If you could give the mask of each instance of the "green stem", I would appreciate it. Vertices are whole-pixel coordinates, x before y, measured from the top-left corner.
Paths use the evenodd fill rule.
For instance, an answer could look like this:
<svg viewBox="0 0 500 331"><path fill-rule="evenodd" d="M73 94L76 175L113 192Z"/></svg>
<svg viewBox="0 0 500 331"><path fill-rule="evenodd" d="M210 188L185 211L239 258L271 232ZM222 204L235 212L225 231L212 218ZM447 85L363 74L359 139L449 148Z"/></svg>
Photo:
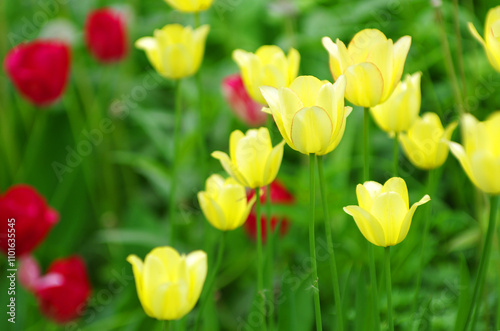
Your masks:
<svg viewBox="0 0 500 331"><path fill-rule="evenodd" d="M393 309L392 304L392 283L391 278L390 255L390 246L386 246L388 247L385 247L385 267L386 279L387 301L388 321L389 327L389 331L394 331Z"/></svg>
<svg viewBox="0 0 500 331"><path fill-rule="evenodd" d="M33 118L33 123L29 132L30 132L25 146L25 151L22 160L15 177L11 178L18 182L22 182L27 180L26 176L29 170L28 167L33 164L35 158L40 150L40 147L43 142L43 138L45 133L46 128L47 118L50 114L46 111L37 109L34 109L32 114Z"/></svg>
<svg viewBox="0 0 500 331"><path fill-rule="evenodd" d="M368 181L370 177L370 165L369 152L370 154L369 147L370 149L369 142L369 116L370 116L368 107L364 108L363 131L363 158L364 162L363 173L363 179L364 181Z"/></svg>
<svg viewBox="0 0 500 331"><path fill-rule="evenodd" d="M267 275L268 287L270 292L268 297L269 305L271 308L268 315L269 327L270 330L274 330L274 319L273 315L274 309L274 286L273 277L274 255L274 232L271 225L272 216L271 215L271 194L270 183L266 188L266 236L267 244L266 242L267 256Z"/></svg>
<svg viewBox="0 0 500 331"><path fill-rule="evenodd" d="M476 279L472 298L471 299L471 305L469 309L466 322L463 329L466 330L474 330L477 312L479 309L480 293L482 293L489 263L491 252L493 234L495 229L496 217L498 210L498 206L500 202L500 195L496 195L490 197L490 212L488 226L480 262L478 274ZM471 328L468 328L469 324Z"/></svg>
<svg viewBox="0 0 500 331"><path fill-rule="evenodd" d="M182 107L181 103L182 99L181 86L181 80L177 80L175 87L175 115L174 138L174 147L172 163L172 173L170 199L169 208L169 212L170 238L169 243L172 247L175 240L176 230L175 228L176 206L177 172L177 166L179 162L180 131L181 123L181 111Z"/></svg>
<svg viewBox="0 0 500 331"><path fill-rule="evenodd" d="M398 137L400 135L396 132L394 137L393 150L393 171L394 177L398 177L399 163L399 144Z"/></svg>
<svg viewBox="0 0 500 331"><path fill-rule="evenodd" d="M197 315L195 326L194 330L199 330L199 326L205 307L209 300L207 299L212 295L213 289L215 282L221 263L223 256L225 245L225 241L226 233L224 230L221 234L221 238L219 242L219 247L215 263L209 280L208 280L206 288L203 293L201 300L201 305Z"/></svg>
<svg viewBox="0 0 500 331"><path fill-rule="evenodd" d="M343 330L343 317L339 283L336 261L334 249L333 244L330 222L329 212L327 200L326 189L326 185L324 173L324 156L318 156L318 166L320 189L322 201L323 210L325 219L325 230L327 241L328 252L330 259L329 263L332 275L332 278L334 293L336 310L337 314L338 330L341 331Z"/></svg>
<svg viewBox="0 0 500 331"><path fill-rule="evenodd" d="M200 25L200 14L197 10L197 12L194 12L194 22L195 26L194 27L195 29L199 27Z"/></svg>
<svg viewBox="0 0 500 331"><path fill-rule="evenodd" d="M372 295L372 300L373 310L375 325L375 330L380 330L380 326L381 322L380 323L379 302L378 291L377 286L378 286L376 273L376 269L374 253L373 245L369 242L367 242L368 247L367 247L369 259L369 266L370 280Z"/></svg>
<svg viewBox="0 0 500 331"><path fill-rule="evenodd" d="M255 189L256 203L255 207L256 211L257 239L257 260L258 265L257 272L257 288L258 290L257 299L260 306L260 311L265 312L265 297L263 283L263 279L264 267L262 249L262 237L261 216L260 187L256 187ZM265 318L264 317L262 327L265 331L266 325Z"/></svg>
<svg viewBox="0 0 500 331"><path fill-rule="evenodd" d="M196 75L196 80L199 97L199 105L200 117L198 131L199 144L201 156L199 159L200 161L201 175L206 176L207 164L206 160L208 156L207 148L206 135L208 125L205 107L203 86L200 71Z"/></svg>
<svg viewBox="0 0 500 331"><path fill-rule="evenodd" d="M411 310L415 315L418 304L418 300L421 287L422 272L424 268L424 260L426 244L430 226L431 210L430 206L425 207L427 213L426 213L424 221L424 228L421 239L420 246L420 256L419 267L417 272L417 276L414 297ZM433 188L434 177L436 170L429 170L428 175L426 189L425 193L431 195L434 193ZM417 322L414 326L414 330L419 326Z"/></svg>
<svg viewBox="0 0 500 331"><path fill-rule="evenodd" d="M316 320L316 330L318 331L322 330L321 311L320 305L319 288L317 271L317 267L315 245L315 164L316 154L309 154L310 180L310 202L309 200L310 208L309 231L310 255L312 267L312 286L314 293L315 316Z"/></svg>
<svg viewBox="0 0 500 331"><path fill-rule="evenodd" d="M164 320L163 323L163 331L170 331L171 329L171 322L168 320Z"/></svg>
<svg viewBox="0 0 500 331"><path fill-rule="evenodd" d="M455 53L457 56L458 69L460 76L462 85L462 89L467 96L466 76L465 78L464 64L462 52L463 52L462 43L462 39L460 29L460 24L459 7L458 0L453 0L454 9L453 14L454 12L454 28L457 45L457 50Z"/></svg>

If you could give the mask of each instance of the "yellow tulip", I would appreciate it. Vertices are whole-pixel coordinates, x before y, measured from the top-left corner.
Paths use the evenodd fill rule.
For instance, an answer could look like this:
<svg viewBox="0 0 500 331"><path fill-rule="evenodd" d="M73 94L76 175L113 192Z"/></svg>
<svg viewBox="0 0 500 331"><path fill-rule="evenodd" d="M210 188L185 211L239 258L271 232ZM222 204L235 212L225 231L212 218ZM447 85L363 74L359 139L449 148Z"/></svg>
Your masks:
<svg viewBox="0 0 500 331"><path fill-rule="evenodd" d="M495 70L500 72L500 6L498 6L489 10L486 18L484 34L484 39L480 36L473 24L470 21L468 24L469 29L472 35L481 43L485 50L488 60Z"/></svg>
<svg viewBox="0 0 500 331"><path fill-rule="evenodd" d="M171 6L175 9L180 11L189 13L203 11L207 10L212 4L214 0L165 0L167 4Z"/></svg>
<svg viewBox="0 0 500 331"><path fill-rule="evenodd" d="M397 177L393 177L386 182L383 186L378 182L370 181L357 185L356 192L359 206L350 206L344 207L344 211L353 217L360 231L366 239L375 245L384 247L396 245L406 238L416 208L430 200L429 195L425 195L421 200L415 203L409 208L408 190L405 181L401 178Z"/></svg>
<svg viewBox="0 0 500 331"><path fill-rule="evenodd" d="M421 91L420 86L421 72L414 73L416 74L406 76L405 80L400 82L390 97L383 103L371 108L371 113L375 121L380 128L392 135L399 132L408 130L411 125L416 119L420 110L421 102Z"/></svg>
<svg viewBox="0 0 500 331"><path fill-rule="evenodd" d="M335 44L329 37L323 37L322 42L330 56L330 69L334 79L337 80L340 75L344 74L347 80L346 97L350 102L358 106L373 107L387 100L394 90L401 79L406 59L411 43L411 36L403 36L395 44L380 31L376 29L364 29L355 35L347 48L343 42L337 39Z"/></svg>
<svg viewBox="0 0 500 331"><path fill-rule="evenodd" d="M478 121L475 117L469 114L463 115L461 123L464 126L463 131L464 146L454 142L450 142L450 150L459 161L467 175L470 179L478 188L487 193L494 194L500 194L500 111L495 111L487 120L483 122Z"/></svg>
<svg viewBox="0 0 500 331"><path fill-rule="evenodd" d="M160 320L178 320L184 316L192 310L199 298L204 284L207 272L207 256L205 252L201 251L194 251L187 255L180 255L175 249L166 246L153 249L146 257L144 263L140 258L135 255L128 255L127 260L132 265L138 296L142 306L146 314L151 317Z"/></svg>
<svg viewBox="0 0 500 331"><path fill-rule="evenodd" d="M260 128L258 129L250 129L244 134L238 130L233 131L230 136L230 157L225 153L218 151L213 152L212 156L220 161L222 166L230 176L243 186L251 188L255 188L265 186L271 183L275 178L279 170L283 156L284 140L273 148L269 132L267 128Z"/></svg>
<svg viewBox="0 0 500 331"><path fill-rule="evenodd" d="M346 85L345 76L339 76L334 85L326 81L322 81L312 76L300 76L293 81L289 88L285 87L276 88L267 86L261 87L261 92L270 107L262 110L272 115L282 136L290 147L304 154L312 154L323 155L328 153L337 147L344 133L347 117L353 108L344 106L344 93Z"/></svg>
<svg viewBox="0 0 500 331"><path fill-rule="evenodd" d="M449 148L448 143L451 138L451 136L457 125L457 122L452 122L444 130L438 115L434 113L425 113L422 118L417 117L417 119L409 129L407 133L401 133L399 140L403 148L404 153L415 166L422 169L428 170L440 167L445 161L448 155Z"/></svg>
<svg viewBox="0 0 500 331"><path fill-rule="evenodd" d="M204 25L194 30L190 27L184 27L178 24L170 24L154 31L154 37L144 37L137 40L135 44L137 48L144 50L151 64L160 75L170 79L179 79L185 77L191 76L197 72L201 64L204 55L205 43L210 28L208 25Z"/></svg>
<svg viewBox="0 0 500 331"><path fill-rule="evenodd" d="M292 81L297 77L300 60L300 55L296 49L291 48L286 57L282 49L277 46L262 46L254 53L248 52L238 49L233 52L233 58L240 68L242 77L246 89L253 100L265 105L265 101L258 87L265 85L274 87L289 86Z"/></svg>
<svg viewBox="0 0 500 331"><path fill-rule="evenodd" d="M247 219L252 207L256 200L255 195L251 200L247 202L246 189L232 178L225 179L219 175L211 175L206 182L206 191L202 191L198 193L198 200L205 216L212 226L223 231L233 230L243 225Z"/></svg>

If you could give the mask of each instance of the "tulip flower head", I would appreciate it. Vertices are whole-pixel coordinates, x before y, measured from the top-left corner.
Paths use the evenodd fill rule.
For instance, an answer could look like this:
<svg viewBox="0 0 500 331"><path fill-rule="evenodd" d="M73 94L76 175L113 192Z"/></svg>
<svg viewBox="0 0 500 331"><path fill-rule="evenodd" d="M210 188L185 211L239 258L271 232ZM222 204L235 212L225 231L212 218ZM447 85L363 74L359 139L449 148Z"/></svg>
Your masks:
<svg viewBox="0 0 500 331"><path fill-rule="evenodd" d="M289 205L294 203L295 199L294 197L281 182L275 179L269 186L271 205ZM280 223L279 230L280 234L283 235L287 233L289 228L289 223L287 219L276 214L271 214L270 227L273 232ZM244 225L245 230L252 239L256 239L257 235L257 220L255 208L253 208ZM264 212L261 216L261 230L262 240L265 242L267 235L267 218ZM262 188L261 192L263 192L260 197L261 205L265 205L267 198L267 189ZM255 192L253 189L248 196L249 200L255 199Z"/></svg>
<svg viewBox="0 0 500 331"><path fill-rule="evenodd" d="M4 69L16 88L23 96L36 106L47 106L58 100L66 87L69 75L70 57L70 51L67 45L58 41L36 41L20 44L9 51L4 61Z"/></svg>
<svg viewBox="0 0 500 331"><path fill-rule="evenodd" d="M492 8L488 11L485 24L484 39L480 36L474 25L470 22L468 24L469 29L474 38L480 42L484 49L486 53L488 59L490 63L496 71L500 72L500 6Z"/></svg>
<svg viewBox="0 0 500 331"><path fill-rule="evenodd" d="M20 279L23 285L36 296L40 309L45 316L58 323L63 324L71 321L80 317L91 292L91 288L86 267L82 259L76 255L68 258L56 260L49 267L45 275L41 276L38 264L33 258L29 257L22 259L19 268Z"/></svg>
<svg viewBox="0 0 500 331"><path fill-rule="evenodd" d="M127 36L125 23L121 13L110 8L105 8L91 12L88 16L85 25L85 37L87 47L93 56L99 61L105 63L117 62L124 58L127 53Z"/></svg>
<svg viewBox="0 0 500 331"><path fill-rule="evenodd" d="M469 114L463 115L461 123L464 127L463 146L454 142L449 143L451 151L458 160L469 178L478 188L487 193L496 195L500 193L500 111L495 111L487 120L483 122L478 121L475 117Z"/></svg>
<svg viewBox="0 0 500 331"><path fill-rule="evenodd" d="M375 121L380 128L391 135L404 131L407 131L414 121L417 119L421 104L421 91L420 86L421 72L418 72L412 75L407 75L403 82L401 81L389 98L383 103L371 108L371 113Z"/></svg>
<svg viewBox="0 0 500 331"><path fill-rule="evenodd" d="M160 75L170 79L178 79L194 75L199 69L203 58L205 47L206 38L210 29L208 25L204 25L194 30L190 27L184 27L178 24L169 24L160 29L154 30L154 37L144 37L137 40L135 44L137 48L144 50L151 64Z"/></svg>
<svg viewBox="0 0 500 331"><path fill-rule="evenodd" d="M0 249L8 254L9 243L8 238L8 234L14 232L9 229L15 229L15 253L18 258L31 252L42 242L59 219L58 213L48 205L44 198L33 188L27 185L15 185L8 190L4 195L0 196L0 218L1 222L0 235Z"/></svg>
<svg viewBox="0 0 500 331"><path fill-rule="evenodd" d="M173 7L173 8L182 12L191 13L195 12L204 11L208 9L212 4L214 0L165 0L166 3Z"/></svg>
<svg viewBox="0 0 500 331"><path fill-rule="evenodd" d="M248 94L244 86L243 80L239 74L226 77L223 81L222 87L225 98L234 114L245 124L252 127L259 126L265 124L267 119L267 114L261 111L263 106L263 105L253 100Z"/></svg>
<svg viewBox="0 0 500 331"><path fill-rule="evenodd" d="M328 37L323 37L322 42L330 57L330 70L335 81L342 75L347 77L346 99L355 105L365 107L373 107L386 101L392 93L401 79L406 59L411 43L411 36L403 36L395 44L380 31L376 29L364 29L354 36L347 48L343 42L337 39L335 43Z"/></svg>
<svg viewBox="0 0 500 331"><path fill-rule="evenodd" d="M300 76L295 79L289 87L276 88L268 86L261 87L261 92L270 107L262 110L272 115L282 136L290 147L304 154L312 154L323 155L328 153L337 147L344 133L347 117L353 108L344 106L344 93L346 85L346 80L344 76L340 76L334 84L326 81L322 81L312 76Z"/></svg>
<svg viewBox="0 0 500 331"><path fill-rule="evenodd" d="M429 201L430 197L426 195L419 201L413 204L410 209L407 186L405 182L402 178L394 177L387 181L384 185L373 181L366 182L362 185L358 184L356 190L358 206L350 206L344 207L344 211L353 217L360 231L366 239L375 245L384 247L396 245L405 239L409 230L414 213L417 207Z"/></svg>
<svg viewBox="0 0 500 331"><path fill-rule="evenodd" d="M425 113L422 117L418 117L409 129L407 133L400 133L399 140L403 148L404 153L413 164L420 169L429 170L440 167L446 160L449 150L448 143L458 122L452 122L444 130L438 115L434 113Z"/></svg>
<svg viewBox="0 0 500 331"><path fill-rule="evenodd" d="M240 68L244 84L250 96L257 102L265 105L266 101L258 88L265 85L278 88L283 86L288 87L297 76L300 62L300 55L296 49L291 48L286 57L282 49L277 46L261 46L255 53L248 52L238 49L233 52L233 58Z"/></svg>
<svg viewBox="0 0 500 331"><path fill-rule="evenodd" d="M222 231L226 231L233 230L241 226L245 222L256 199L254 198L247 201L245 188L232 178L225 179L219 175L214 174L207 179L206 184L206 190L198 193L198 200L201 208L205 216L212 226Z"/></svg>
<svg viewBox="0 0 500 331"><path fill-rule="evenodd" d="M138 296L142 306L146 314L151 317L160 320L177 320L182 318L192 310L199 298L204 284L207 272L207 256L205 252L201 251L194 251L187 255L180 255L175 249L165 246L153 249L146 257L144 263L140 258L135 255L128 255L127 260L132 265Z"/></svg>
<svg viewBox="0 0 500 331"><path fill-rule="evenodd" d="M242 185L249 188L255 188L265 186L269 184L275 179L280 167L283 155L284 141L281 142L273 148L269 132L267 128L261 128L257 129L250 129L244 134L238 130L233 131L230 136L230 155L219 151L212 152L212 156L220 161L223 167L229 175Z"/></svg>

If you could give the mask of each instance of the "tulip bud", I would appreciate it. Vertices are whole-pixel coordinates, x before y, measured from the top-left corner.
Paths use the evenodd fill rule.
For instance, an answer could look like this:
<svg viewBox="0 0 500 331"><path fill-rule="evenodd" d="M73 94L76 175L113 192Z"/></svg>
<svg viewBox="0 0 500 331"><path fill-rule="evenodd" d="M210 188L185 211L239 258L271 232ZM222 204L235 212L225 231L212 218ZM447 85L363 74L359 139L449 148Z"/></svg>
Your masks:
<svg viewBox="0 0 500 331"><path fill-rule="evenodd" d="M403 148L404 153L415 166L422 169L428 170L440 167L446 160L449 151L448 144L452 134L457 125L457 122L450 123L444 130L438 115L434 113L425 113L422 118L417 117L417 119L409 129L407 133L401 133L399 140Z"/></svg>
<svg viewBox="0 0 500 331"><path fill-rule="evenodd" d="M270 108L262 109L272 115L282 136L290 147L304 154L311 154L324 155L335 149L340 142L345 130L346 120L352 109L344 106L344 94L346 83L345 76L340 76L334 84L320 80L312 76L300 76L293 81L289 88L285 87L276 88L267 86L261 87L261 91Z"/></svg>
<svg viewBox="0 0 500 331"><path fill-rule="evenodd" d="M383 103L371 108L371 113L375 121L380 128L386 132L392 135L403 131L407 131L411 125L416 119L420 110L421 102L421 93L420 84L421 72L414 73L416 74L406 76L405 80L400 82L388 100Z"/></svg>
<svg viewBox="0 0 500 331"><path fill-rule="evenodd" d="M229 175L242 185L249 188L255 188L265 186L269 184L275 179L280 167L283 155L284 141L281 142L273 148L267 127L266 128L250 129L244 134L238 130L233 131L230 136L230 155L219 151L212 152L212 156L220 161L223 167Z"/></svg>
<svg viewBox="0 0 500 331"><path fill-rule="evenodd" d="M106 8L92 11L87 17L85 25L85 38L87 47L92 55L99 61L105 63L117 62L123 59L126 55L128 50L126 28L124 20L121 13L110 8Z"/></svg>
<svg viewBox="0 0 500 331"><path fill-rule="evenodd" d="M392 93L401 79L405 62L411 43L411 37L407 36L402 37L395 44L380 31L376 29L364 29L355 35L347 48L343 42L337 39L335 44L328 36L322 39L323 44L330 56L330 70L335 81L341 75L346 75L347 83L345 94L347 99L355 105L365 107L373 107L386 101Z"/></svg>
<svg viewBox="0 0 500 331"><path fill-rule="evenodd" d="M35 41L21 44L9 51L4 61L4 69L16 88L26 98L32 103L38 106L46 106L52 104L60 98L66 86L69 77L70 51L66 45L60 42L54 41Z"/></svg>
<svg viewBox="0 0 500 331"><path fill-rule="evenodd" d="M397 177L393 177L386 182L383 186L379 183L372 181L365 182L363 185L358 184L356 190L358 206L350 206L344 207L344 211L353 217L360 231L366 239L375 245L384 247L396 245L405 239L409 230L414 213L417 207L429 201L430 197L426 195L419 201L415 203L409 208L408 190L405 181L401 178Z"/></svg>
<svg viewBox="0 0 500 331"><path fill-rule="evenodd" d="M60 324L66 323L81 316L84 307L91 293L91 289L86 268L82 259L76 255L68 258L56 260L49 267L45 275L33 281L31 289L36 297L42 312L45 316ZM24 269L23 273L28 272ZM31 276L36 278L36 275Z"/></svg>
<svg viewBox="0 0 500 331"><path fill-rule="evenodd" d="M274 180L269 186L271 205L289 205L293 203L295 199L291 193L286 188L286 187L277 180ZM279 230L281 235L287 234L289 227L289 223L287 219L276 214L271 215L270 227L273 232L278 224L280 224ZM244 225L246 231L252 239L256 239L257 233L256 213L254 207ZM267 236L267 217L265 213L261 217L261 228L262 240L265 241ZM266 204L267 198L267 188L262 188L261 192L263 192L260 198L262 205ZM255 192L253 189L248 196L248 200L255 199Z"/></svg>
<svg viewBox="0 0 500 331"><path fill-rule="evenodd" d="M180 255L175 249L166 246L153 249L146 257L144 263L140 258L135 255L129 255L126 260L132 264L133 270L138 296L142 306L146 314L151 317L160 320L177 320L182 318L192 310L199 298L204 284L207 272L207 256L205 252L201 251L194 251L187 255Z"/></svg>
<svg viewBox="0 0 500 331"><path fill-rule="evenodd" d="M207 10L212 4L214 0L165 0L167 4L168 4L178 11L189 13L203 11Z"/></svg>
<svg viewBox="0 0 500 331"><path fill-rule="evenodd" d="M43 197L33 188L27 185L15 185L8 190L3 196L0 196L0 220L1 224L0 233L0 248L8 255L10 247L12 251L8 238L12 238L12 234L15 233L15 256L20 257L33 251L45 238L53 226L58 222L59 218L58 212L49 207Z"/></svg>
<svg viewBox="0 0 500 331"><path fill-rule="evenodd" d="M259 88L263 85L278 88L283 86L287 88L297 76L300 62L300 55L296 49L291 48L287 57L279 46L267 46L262 46L254 53L248 52L238 49L233 52L233 59L238 64L245 87L252 99L264 105L266 102Z"/></svg>
<svg viewBox="0 0 500 331"><path fill-rule="evenodd" d="M194 30L190 27L184 27L178 24L169 24L160 29L154 30L154 37L144 37L137 40L135 44L137 48L145 51L150 62L158 73L163 76L170 79L178 79L194 75L198 70L201 64L203 58L205 47L205 42L210 28L208 25L204 25Z"/></svg>
<svg viewBox="0 0 500 331"><path fill-rule="evenodd" d="M252 99L248 94L244 86L243 81L240 75L238 74L226 77L223 82L222 87L224 95L231 109L238 118L247 125L253 127L265 124L267 119L267 114L261 111L263 106Z"/></svg>
<svg viewBox="0 0 500 331"><path fill-rule="evenodd" d="M256 199L251 199L247 202L245 187L241 185L232 178L225 179L218 175L211 175L206 182L206 191L198 192L198 200L201 208L205 216L211 225L222 231L234 230L239 227L245 222Z"/></svg>
<svg viewBox="0 0 500 331"><path fill-rule="evenodd" d="M474 38L480 42L484 49L486 53L488 59L490 63L496 71L500 72L500 5L489 10L487 14L484 30L484 40L480 35L474 26L470 21L468 24L469 29Z"/></svg>
<svg viewBox="0 0 500 331"><path fill-rule="evenodd" d="M496 195L500 193L500 111L495 111L487 120L482 122L478 121L475 117L469 114L462 115L461 123L464 127L463 146L454 142L449 142L450 150L459 161L470 180L480 189L487 193Z"/></svg>

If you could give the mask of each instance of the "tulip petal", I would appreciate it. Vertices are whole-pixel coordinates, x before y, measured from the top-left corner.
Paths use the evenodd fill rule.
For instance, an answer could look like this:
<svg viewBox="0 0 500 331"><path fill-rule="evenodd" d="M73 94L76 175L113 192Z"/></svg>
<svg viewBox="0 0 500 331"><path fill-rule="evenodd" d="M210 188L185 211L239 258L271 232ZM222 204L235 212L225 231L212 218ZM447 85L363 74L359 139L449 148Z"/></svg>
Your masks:
<svg viewBox="0 0 500 331"><path fill-rule="evenodd" d="M351 61L348 55L347 50L344 43L337 38L336 45L329 37L322 37L322 43L325 48L329 54L329 64L332 75L335 82L339 76L343 74L349 65L351 65Z"/></svg>
<svg viewBox="0 0 500 331"><path fill-rule="evenodd" d="M291 132L291 139L296 150L304 154L315 154L327 148L333 132L332 122L326 111L324 109L317 107L312 107L308 108L304 108L298 112L296 114L293 120Z"/></svg>
<svg viewBox="0 0 500 331"><path fill-rule="evenodd" d="M317 78L313 76L299 76L292 82L289 88L291 90L298 96L302 103L302 107L298 108L318 106L320 106L315 104L318 94L324 83Z"/></svg>
<svg viewBox="0 0 500 331"><path fill-rule="evenodd" d="M373 202L373 198L380 193L376 193L372 198L372 196L367 188L367 184L370 185L369 183L373 183L375 185L379 185L378 192L382 189L382 185L376 182L367 182L363 185L359 183L356 187L356 193L358 204L360 207L366 210L371 210Z"/></svg>
<svg viewBox="0 0 500 331"><path fill-rule="evenodd" d="M222 206L224 214L226 220L225 224L220 224L220 226L215 226L215 227L225 231L229 230L233 230L241 226L246 219L242 220L240 215L244 214L245 210L247 206L247 199L245 189L240 185L234 185L228 184L220 193L218 200L218 206Z"/></svg>
<svg viewBox="0 0 500 331"><path fill-rule="evenodd" d="M161 58L161 63L163 71L162 74L168 77L173 79L177 79L185 77L190 76L195 72L195 68L193 66L194 60L193 55L188 49L186 45L180 44L175 44L166 47L163 54Z"/></svg>
<svg viewBox="0 0 500 331"><path fill-rule="evenodd" d="M370 213L381 223L386 235L386 246L392 246L396 244L401 229L402 223L408 211L407 205L401 196L395 192L384 192L374 199Z"/></svg>
<svg viewBox="0 0 500 331"><path fill-rule="evenodd" d="M238 130L234 130L230 135L230 139L229 143L230 153L229 155L232 161L236 159L236 152L238 144L241 139L245 137L245 136L242 131Z"/></svg>
<svg viewBox="0 0 500 331"><path fill-rule="evenodd" d="M228 223L229 221L218 203L206 192L198 192L198 200L203 213L211 225L218 229L223 231L228 230Z"/></svg>
<svg viewBox="0 0 500 331"><path fill-rule="evenodd" d="M248 182L242 174L238 168L231 160L227 154L219 151L215 151L210 155L220 161L222 166L228 174L236 180L242 185L248 187L250 187Z"/></svg>
<svg viewBox="0 0 500 331"><path fill-rule="evenodd" d="M149 300L146 298L145 293L143 278L143 262L138 256L134 255L129 255L126 260L132 265L133 272L137 291L139 299L144 310L147 315L154 318L154 314L151 308Z"/></svg>
<svg viewBox="0 0 500 331"><path fill-rule="evenodd" d="M390 84L389 82L386 83L391 85L392 90L387 87L385 87L392 91L396 85L398 84L401 79L405 64L406 60L411 44L412 40L410 36L404 36L399 39L393 46L393 67L391 80ZM384 97L390 97L390 92L389 94Z"/></svg>
<svg viewBox="0 0 500 331"><path fill-rule="evenodd" d="M473 174L470 160L465 151L462 145L459 144L455 142L449 142L450 151L451 151L453 155L457 158L465 172L471 181L478 187L479 187L478 181L476 179Z"/></svg>
<svg viewBox="0 0 500 331"><path fill-rule="evenodd" d="M407 210L409 207L409 202L408 191L406 183L402 178L398 177L393 177L386 181L382 188L381 193L390 192L394 192L398 194L403 200L405 202L406 208Z"/></svg>
<svg viewBox="0 0 500 331"><path fill-rule="evenodd" d="M183 280L175 283L165 283L156 288L151 299L153 310L155 314L155 317L161 320L177 320L183 317L189 312L187 299L188 295L188 289L187 285Z"/></svg>
<svg viewBox="0 0 500 331"><path fill-rule="evenodd" d="M233 159L237 167L248 183L250 188L259 187L263 185L262 181L264 168L266 163L266 158L272 150L272 146L268 128L261 128L257 130L254 129L248 130L246 136L239 140L236 150L235 158Z"/></svg>
<svg viewBox="0 0 500 331"><path fill-rule="evenodd" d="M399 233L398 237L395 244L397 244L404 240L406 237L410 227L415 210L416 211L417 207L426 203L431 200L430 199L429 195L425 195L421 200L413 204L406 215L402 223L400 232Z"/></svg>
<svg viewBox="0 0 500 331"><path fill-rule="evenodd" d="M346 125L346 120L352 111L352 107L348 106L344 107L344 111L338 113L343 113L343 118L339 125L336 126L332 135L332 137L328 145L327 149L322 151L317 154L320 155L324 155L329 153L337 147L341 140L345 131Z"/></svg>
<svg viewBox="0 0 500 331"><path fill-rule="evenodd" d="M186 260L186 265L189 272L188 278L187 282L189 287L188 301L191 308L194 307L200 296L206 279L207 271L207 254L200 250L195 251L187 255Z"/></svg>
<svg viewBox="0 0 500 331"><path fill-rule="evenodd" d="M345 94L346 99L358 106L367 107L371 107L376 105L380 102L384 88L384 83L382 74L374 64L366 62L365 62L348 67L345 73L347 84Z"/></svg>
<svg viewBox="0 0 500 331"><path fill-rule="evenodd" d="M299 69L300 59L300 55L298 51L294 48L291 48L289 52L287 57L288 67L288 82L287 86L291 82L297 77Z"/></svg>
<svg viewBox="0 0 500 331"><path fill-rule="evenodd" d="M267 159L263 173L263 185L268 185L273 182L277 175L281 165L282 160L285 141L283 140L273 148Z"/></svg>
<svg viewBox="0 0 500 331"><path fill-rule="evenodd" d="M349 206L342 208L345 212L353 217L359 230L368 241L375 245L380 246L386 246L386 237L383 229L379 221L373 216L368 212L362 208L358 206Z"/></svg>
<svg viewBox="0 0 500 331"><path fill-rule="evenodd" d="M490 151L479 151L471 155L470 162L472 172L477 182L477 186L483 191L490 194L500 194L500 157L496 157L492 155Z"/></svg>

